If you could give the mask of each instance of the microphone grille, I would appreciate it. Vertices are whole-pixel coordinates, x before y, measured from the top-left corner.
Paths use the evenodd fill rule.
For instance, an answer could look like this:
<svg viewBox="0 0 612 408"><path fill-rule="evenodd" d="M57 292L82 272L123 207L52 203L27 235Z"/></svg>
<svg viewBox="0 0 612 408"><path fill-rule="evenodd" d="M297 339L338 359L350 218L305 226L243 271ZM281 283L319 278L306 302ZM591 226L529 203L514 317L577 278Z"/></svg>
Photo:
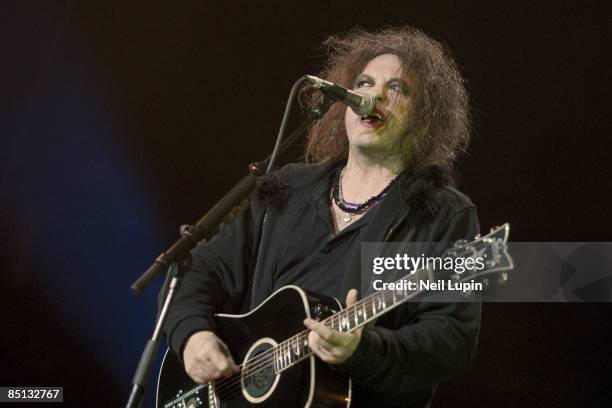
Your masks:
<svg viewBox="0 0 612 408"><path fill-rule="evenodd" d="M369 93L361 92L357 92L362 98L361 102L359 105L354 111L356 114L363 117L368 115L373 111L375 103L373 98Z"/></svg>

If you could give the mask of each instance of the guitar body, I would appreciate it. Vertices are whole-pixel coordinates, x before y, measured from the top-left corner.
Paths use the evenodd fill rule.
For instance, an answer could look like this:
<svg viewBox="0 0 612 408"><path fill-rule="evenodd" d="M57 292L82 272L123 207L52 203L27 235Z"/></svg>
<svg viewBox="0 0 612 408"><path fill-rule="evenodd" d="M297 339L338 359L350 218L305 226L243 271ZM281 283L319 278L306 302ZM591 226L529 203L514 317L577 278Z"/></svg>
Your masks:
<svg viewBox="0 0 612 408"><path fill-rule="evenodd" d="M255 309L244 315L216 315L217 333L227 345L235 361L243 366L240 374L229 380L219 381L211 385L199 385L192 382L185 372L183 367L171 352L166 353L160 374L157 396L157 408L183 407L230 408L250 406L273 407L346 407L350 405L351 386L349 377L330 369L328 365L311 355L299 354L297 346L285 348L282 354L271 353L272 348L304 330L303 321L307 316L320 321L342 308L339 302L331 298L310 294L295 286L287 286L278 290ZM263 361L272 361L268 367L259 368L254 365ZM292 357L297 362L288 364Z"/></svg>

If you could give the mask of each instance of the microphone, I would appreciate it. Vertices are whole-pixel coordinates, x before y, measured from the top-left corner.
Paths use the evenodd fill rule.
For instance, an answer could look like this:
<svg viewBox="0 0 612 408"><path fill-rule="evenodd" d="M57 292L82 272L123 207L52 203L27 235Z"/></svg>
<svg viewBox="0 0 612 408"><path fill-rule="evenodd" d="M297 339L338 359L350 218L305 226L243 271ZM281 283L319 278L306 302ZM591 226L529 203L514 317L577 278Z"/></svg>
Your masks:
<svg viewBox="0 0 612 408"><path fill-rule="evenodd" d="M364 117L371 113L374 108L375 103L371 95L367 93L355 92L347 89L341 86L315 76L307 75L305 77L306 82L315 89L319 90L327 97L333 100L341 102L349 107L359 116Z"/></svg>

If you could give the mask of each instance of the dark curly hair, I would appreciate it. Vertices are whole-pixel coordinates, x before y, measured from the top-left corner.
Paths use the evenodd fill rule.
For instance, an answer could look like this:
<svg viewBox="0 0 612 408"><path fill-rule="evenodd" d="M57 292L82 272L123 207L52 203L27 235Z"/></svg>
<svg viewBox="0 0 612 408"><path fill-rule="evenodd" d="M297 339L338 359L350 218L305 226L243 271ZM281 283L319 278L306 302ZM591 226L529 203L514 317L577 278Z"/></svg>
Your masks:
<svg viewBox="0 0 612 408"><path fill-rule="evenodd" d="M447 47L429 37L421 31L411 26L385 28L377 32L370 32L357 28L341 36L331 36L323 43L329 57L327 62L319 76L348 88L353 88L354 82L370 60L382 54L394 54L401 60L404 79L414 90L411 95L414 106L414 114L399 145L404 165L416 170L435 165L452 170L453 163L460 152L465 151L470 136L469 101L463 79ZM323 118L312 125L309 131L305 157L308 162L321 163L345 160L348 154L348 143L344 121L345 106L336 103ZM307 87L301 99L308 107L318 102L320 95L310 92Z"/></svg>

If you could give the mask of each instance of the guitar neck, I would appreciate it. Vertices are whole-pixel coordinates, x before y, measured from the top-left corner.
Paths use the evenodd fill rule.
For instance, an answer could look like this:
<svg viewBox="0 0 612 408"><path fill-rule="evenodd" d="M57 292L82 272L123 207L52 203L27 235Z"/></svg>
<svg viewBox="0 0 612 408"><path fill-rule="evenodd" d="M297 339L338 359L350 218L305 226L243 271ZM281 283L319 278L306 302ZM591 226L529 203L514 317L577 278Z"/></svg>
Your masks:
<svg viewBox="0 0 612 408"><path fill-rule="evenodd" d="M415 273L406 275L393 283L396 289L392 290L387 289L378 291L360 300L353 305L342 310L323 320L324 324L340 332L352 332L381 316L398 306L402 303L424 292L425 290L409 289L407 285L414 285L411 287L418 288L421 281L434 282L433 270L429 269L419 269Z"/></svg>
<svg viewBox="0 0 612 408"><path fill-rule="evenodd" d="M330 316L322 321L327 326L341 332L351 332L356 330L398 306L402 303L425 291L423 290L410 290L406 288L401 290L381 290L370 295L350 306ZM309 330L305 330L278 344L274 349L275 362L275 372L281 372L301 361L312 354L308 344ZM416 286L418 281L434 281L432 269L421 269L405 276L393 283L397 285L402 284L406 287L410 281Z"/></svg>

